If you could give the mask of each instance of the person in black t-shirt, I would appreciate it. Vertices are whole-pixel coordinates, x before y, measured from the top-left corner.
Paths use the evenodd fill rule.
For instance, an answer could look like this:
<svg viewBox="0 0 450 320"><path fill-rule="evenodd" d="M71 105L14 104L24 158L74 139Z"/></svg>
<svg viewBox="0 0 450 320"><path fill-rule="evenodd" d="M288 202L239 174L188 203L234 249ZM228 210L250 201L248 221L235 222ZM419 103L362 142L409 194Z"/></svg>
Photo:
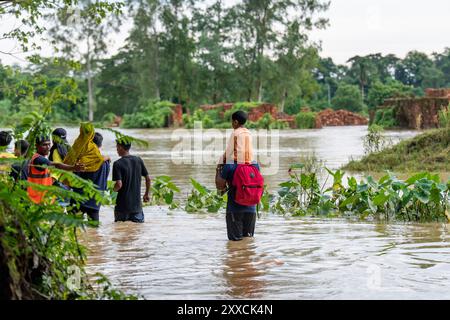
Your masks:
<svg viewBox="0 0 450 320"><path fill-rule="evenodd" d="M149 195L151 184L151 180L147 170L142 159L136 156L130 155L129 151L131 147L131 143L120 140L116 140L118 154L121 158L113 163L113 182L115 180L114 191L118 192L114 213L115 215L115 222L120 221L129 221L141 223L144 222L144 216L142 208L141 195L141 177L145 177L146 183L146 189L143 198L144 203L150 201Z"/></svg>

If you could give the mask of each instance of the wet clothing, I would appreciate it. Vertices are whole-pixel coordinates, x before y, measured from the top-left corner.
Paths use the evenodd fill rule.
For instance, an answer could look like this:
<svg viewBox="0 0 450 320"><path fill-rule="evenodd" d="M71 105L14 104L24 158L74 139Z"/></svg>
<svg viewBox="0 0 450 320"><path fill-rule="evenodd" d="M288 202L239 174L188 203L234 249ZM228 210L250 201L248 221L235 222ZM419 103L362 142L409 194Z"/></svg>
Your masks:
<svg viewBox="0 0 450 320"><path fill-rule="evenodd" d="M85 207L80 207L80 211L86 214L90 219L95 221L99 221L99 210L94 209Z"/></svg>
<svg viewBox="0 0 450 320"><path fill-rule="evenodd" d="M143 211L141 210L140 212L134 213L121 213L116 211L114 212L115 218L115 222L122 222L129 221L137 223L142 223L145 221Z"/></svg>
<svg viewBox="0 0 450 320"><path fill-rule="evenodd" d="M102 191L107 191L107 180L109 175L110 169L110 161L104 161L100 169L95 172L80 172L74 173L82 178L86 180L92 181L97 187L96 189ZM84 202L80 206L80 211L87 213L90 217L90 212L92 215L97 217L97 219L91 218L98 221L98 213L102 204L97 203L95 199L91 198ZM83 189L73 188L74 191L82 195ZM97 212L95 215L95 211Z"/></svg>
<svg viewBox="0 0 450 320"><path fill-rule="evenodd" d="M142 177L148 176L148 172L142 159L138 157L130 155L127 155L114 162L113 167L113 181L122 181L122 186L117 195L115 210L116 221L132 220L143 220L141 196L141 183Z"/></svg>
<svg viewBox="0 0 450 320"><path fill-rule="evenodd" d="M226 213L227 235L229 240L236 241L242 240L245 237L253 237L255 228L256 220L256 212L242 212L236 213L228 212Z"/></svg>
<svg viewBox="0 0 450 320"><path fill-rule="evenodd" d="M244 206L239 204L234 201L236 190L232 186L232 182L235 171L237 167L237 164L224 164L221 174L221 177L226 180L229 187L228 192L228 197L226 213L227 234L229 240L238 241L243 239L243 237L253 237L256 221L256 206ZM253 165L259 170L260 169L258 164L254 163Z"/></svg>

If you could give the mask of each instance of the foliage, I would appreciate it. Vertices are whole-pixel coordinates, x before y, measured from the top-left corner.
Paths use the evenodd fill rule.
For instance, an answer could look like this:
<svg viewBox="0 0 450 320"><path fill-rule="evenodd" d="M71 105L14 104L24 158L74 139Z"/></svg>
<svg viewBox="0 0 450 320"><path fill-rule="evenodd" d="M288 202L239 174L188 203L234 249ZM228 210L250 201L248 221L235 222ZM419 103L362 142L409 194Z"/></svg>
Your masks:
<svg viewBox="0 0 450 320"><path fill-rule="evenodd" d="M153 100L149 100L146 104L142 106L138 112L131 114L125 114L123 118L122 126L125 128L156 128L167 127L168 123L168 118L172 111L173 103L167 101L163 101L157 102Z"/></svg>
<svg viewBox="0 0 450 320"><path fill-rule="evenodd" d="M376 81L373 85L369 91L367 99L368 108L373 109L382 105L386 99L391 98L406 97L412 94L412 86L407 86L398 81L392 80L385 84L381 83L380 81Z"/></svg>
<svg viewBox="0 0 450 320"><path fill-rule="evenodd" d="M376 125L385 128L393 128L398 126L398 124L395 113L395 107L384 107L386 108L381 108L376 111L373 121L373 125Z"/></svg>
<svg viewBox="0 0 450 320"><path fill-rule="evenodd" d="M265 129L285 129L289 126L286 122L279 120L274 119L269 113L265 113L263 117L261 117L258 121L254 122L249 121L246 125L248 128L252 128L256 129L260 128Z"/></svg>
<svg viewBox="0 0 450 320"><path fill-rule="evenodd" d="M383 135L384 132L383 127L374 124L368 127L368 134L364 137L363 144L365 154L374 153L380 152L381 151L391 144L389 142Z"/></svg>
<svg viewBox="0 0 450 320"><path fill-rule="evenodd" d="M98 129L109 131L115 134L115 137L116 141L120 141L124 143L125 144L135 144L142 147L149 147L149 143L147 141L134 137L124 134L121 132L117 130L111 128L101 127L95 127Z"/></svg>
<svg viewBox="0 0 450 320"><path fill-rule="evenodd" d="M183 124L184 122L186 128L191 129L193 129L195 125L195 122L201 122L202 126L202 128L211 128L214 126L213 121L209 116L207 113L200 109L196 110L192 116L186 115L183 116Z"/></svg>
<svg viewBox="0 0 450 320"><path fill-rule="evenodd" d="M443 109L438 112L439 124L441 128L450 128L450 103L448 107Z"/></svg>
<svg viewBox="0 0 450 320"><path fill-rule="evenodd" d="M338 87L335 97L332 100L333 109L337 110L341 109L348 110L352 112L359 112L363 110L363 106L361 94L358 87L351 85L343 84Z"/></svg>
<svg viewBox="0 0 450 320"><path fill-rule="evenodd" d="M436 130L430 130L413 138L405 140L394 146L386 149L376 154L370 154L357 161L352 161L343 168L352 171L370 171L381 172L388 170L399 172L419 172L425 170L433 172L450 172L450 128L443 128Z"/></svg>
<svg viewBox="0 0 450 320"><path fill-rule="evenodd" d="M202 185L194 179L190 178L191 183L193 187L191 193L188 197L185 207L186 212L190 213L199 212L203 212L216 213L222 208L223 208L226 202L226 196L222 196L217 193L217 191L210 191L209 189Z"/></svg>
<svg viewBox="0 0 450 320"><path fill-rule="evenodd" d="M174 194L180 192L179 188L172 182L172 178L169 176L163 175L165 176L158 176L152 181L151 196L151 205L159 205L163 204L169 205L169 209L174 209L179 207L179 203L174 200Z"/></svg>
<svg viewBox="0 0 450 320"><path fill-rule="evenodd" d="M344 173L339 170L334 172L327 169L329 175L333 177L333 184L323 192L319 185L317 176L313 173L294 172L303 169L303 165L293 165L291 169L290 180L280 184L279 198L274 206L275 211L282 214L303 215L321 215L334 216L338 215L355 216L361 219L369 217L386 220L415 221L425 222L430 221L448 221L447 213L450 205L449 199L450 183L441 183L438 175L426 173L417 174L404 181L399 180L394 176L390 174L384 176L377 182L370 176L364 181L358 183L354 177L347 178L347 188L343 183Z"/></svg>
<svg viewBox="0 0 450 320"><path fill-rule="evenodd" d="M313 112L301 112L297 114L296 118L296 122L297 128L302 129L314 129L316 125L316 119L317 113Z"/></svg>
<svg viewBox="0 0 450 320"><path fill-rule="evenodd" d="M61 175L72 185L83 189L83 195L52 186L48 187L29 183L25 181L15 182L4 176L0 178L0 266L3 284L0 293L1 299L75 299L91 295L94 291L84 270L84 263L86 259L85 248L78 243L78 230L90 226L96 226L96 223L84 220L82 216L74 210L67 211L58 201L49 202L45 205L36 205L30 200L26 191L26 186L32 186L35 190L46 191L45 198L50 199L70 199L78 204L90 197L100 200L104 197L92 184L71 173L54 169L50 170ZM97 291L104 296L108 295L108 289Z"/></svg>

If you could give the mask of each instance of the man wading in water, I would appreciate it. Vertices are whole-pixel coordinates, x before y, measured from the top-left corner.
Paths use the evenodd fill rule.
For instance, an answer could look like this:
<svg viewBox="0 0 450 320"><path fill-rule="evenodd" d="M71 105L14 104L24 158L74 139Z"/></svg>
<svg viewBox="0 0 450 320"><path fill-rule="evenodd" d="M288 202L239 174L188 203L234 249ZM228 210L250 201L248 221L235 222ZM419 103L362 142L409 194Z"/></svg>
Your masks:
<svg viewBox="0 0 450 320"><path fill-rule="evenodd" d="M113 167L113 182L115 180L114 191L118 192L114 213L115 215L115 222L122 221L130 221L138 223L144 223L144 217L141 200L141 177L145 177L146 183L146 190L142 200L145 202L149 202L149 195L151 184L151 180L147 170L142 159L136 156L130 155L129 151L132 143L120 140L116 140L117 148L117 153L122 158L114 162Z"/></svg>
<svg viewBox="0 0 450 320"><path fill-rule="evenodd" d="M260 201L263 191L264 185L264 181L259 172L259 166L253 159L252 141L250 131L244 127L248 117L246 113L242 111L238 111L232 114L232 126L234 130L229 141L224 155L216 169L216 176L215 180L218 191L222 193L228 192L228 198L226 212L227 235L229 240L237 241L241 240L245 237L253 237L256 220L256 206Z"/></svg>

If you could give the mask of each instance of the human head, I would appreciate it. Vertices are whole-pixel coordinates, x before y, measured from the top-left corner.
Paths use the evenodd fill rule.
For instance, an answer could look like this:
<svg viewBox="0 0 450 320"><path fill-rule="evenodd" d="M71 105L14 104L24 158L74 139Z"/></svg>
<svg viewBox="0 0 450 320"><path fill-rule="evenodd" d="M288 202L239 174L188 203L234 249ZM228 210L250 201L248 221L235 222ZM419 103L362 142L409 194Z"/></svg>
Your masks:
<svg viewBox="0 0 450 320"><path fill-rule="evenodd" d="M25 140L19 140L15 142L15 148L14 153L16 157L21 157L25 156L27 152L29 147L29 143Z"/></svg>
<svg viewBox="0 0 450 320"><path fill-rule="evenodd" d="M100 148L102 147L103 137L100 133L96 132L94 135L93 142L98 146L96 147Z"/></svg>
<svg viewBox="0 0 450 320"><path fill-rule="evenodd" d="M124 139L116 139L116 141L117 147L116 145L117 151L119 156L122 156L128 154L131 147L131 142L123 140Z"/></svg>
<svg viewBox="0 0 450 320"><path fill-rule="evenodd" d="M41 136L36 137L36 146L37 152L41 155L45 156L49 154L51 147L51 142L50 137L49 137L45 135L41 135Z"/></svg>
<svg viewBox="0 0 450 320"><path fill-rule="evenodd" d="M53 138L53 142L55 143L59 143L61 142L57 140L62 140L62 142L67 143L67 133L65 129L61 128L56 128L52 133Z"/></svg>
<svg viewBox="0 0 450 320"><path fill-rule="evenodd" d="M11 133L7 131L0 131L0 148L5 147L6 147L11 143L12 139Z"/></svg>
<svg viewBox="0 0 450 320"><path fill-rule="evenodd" d="M248 116L246 112L240 110L235 112L232 115L232 125L234 129L236 129L244 125L245 125L246 122L248 118Z"/></svg>

